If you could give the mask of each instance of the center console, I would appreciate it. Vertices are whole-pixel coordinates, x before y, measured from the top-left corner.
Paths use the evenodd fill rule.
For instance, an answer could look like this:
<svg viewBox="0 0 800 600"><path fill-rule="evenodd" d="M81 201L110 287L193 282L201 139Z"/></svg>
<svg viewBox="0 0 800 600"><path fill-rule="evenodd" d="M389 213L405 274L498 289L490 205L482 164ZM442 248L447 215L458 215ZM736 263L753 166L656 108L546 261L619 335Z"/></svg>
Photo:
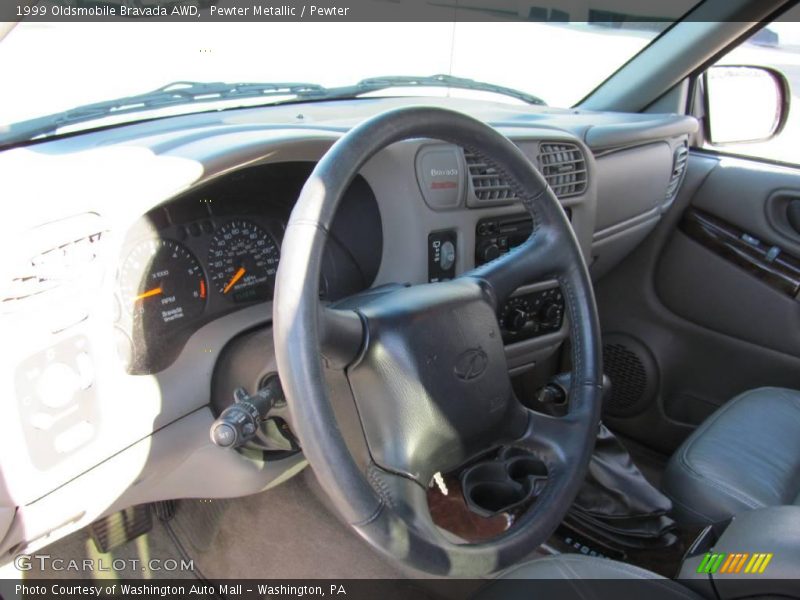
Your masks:
<svg viewBox="0 0 800 600"><path fill-rule="evenodd" d="M563 323L564 311L564 300L560 289L555 284L544 289L538 286L533 290L522 288L498 309L498 318L505 343L512 343L530 339L560 331ZM512 215L484 218L477 223L475 237L475 265L479 266L500 257L515 247L525 242L532 232L532 219L526 212Z"/></svg>

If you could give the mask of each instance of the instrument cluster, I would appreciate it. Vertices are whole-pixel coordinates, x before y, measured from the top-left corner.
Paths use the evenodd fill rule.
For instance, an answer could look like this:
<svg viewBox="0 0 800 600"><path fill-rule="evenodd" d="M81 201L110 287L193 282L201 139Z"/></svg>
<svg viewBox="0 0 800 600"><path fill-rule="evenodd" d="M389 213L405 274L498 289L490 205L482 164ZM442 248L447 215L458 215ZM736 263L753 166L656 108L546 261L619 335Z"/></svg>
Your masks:
<svg viewBox="0 0 800 600"><path fill-rule="evenodd" d="M115 328L118 352L128 371L135 374L156 373L173 362L193 332L207 322L249 305L270 301L273 296L284 228L294 202L313 164L288 162L279 169L272 165L252 168L173 200L145 215L128 234L117 273L116 300L118 306ZM374 196L364 179L355 180L343 202L342 218L337 218L332 229L320 284L321 294L334 300L369 287L377 271L382 244L380 218ZM364 233L363 225L371 222L370 233Z"/></svg>

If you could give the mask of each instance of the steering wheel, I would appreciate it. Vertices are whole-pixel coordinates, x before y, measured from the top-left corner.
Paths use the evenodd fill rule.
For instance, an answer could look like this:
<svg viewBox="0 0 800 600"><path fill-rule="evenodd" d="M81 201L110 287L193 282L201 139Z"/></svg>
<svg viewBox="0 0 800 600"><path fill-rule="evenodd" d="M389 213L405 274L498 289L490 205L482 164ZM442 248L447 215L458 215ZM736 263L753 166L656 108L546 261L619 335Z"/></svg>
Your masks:
<svg viewBox="0 0 800 600"><path fill-rule="evenodd" d="M565 515L580 486L591 455L598 425L602 376L599 327L591 283L580 248L562 207L542 176L510 140L486 124L458 112L438 108L412 107L388 111L368 120L343 135L320 160L304 186L286 228L274 299L273 324L277 363L295 431L314 472L342 517L373 547L412 568L438 575L478 576L491 574L517 563L548 539ZM483 157L513 189L533 218L533 232L527 241L495 260L445 282L397 288L389 293L373 294L353 310L324 306L319 299L320 270L327 236L342 195L366 161L390 144L413 138L432 138L458 145ZM442 532L432 523L425 492L436 473L447 473L501 444L531 452L547 466L547 482L537 499L509 530L488 541L470 544ZM562 289L571 330L572 370L567 414L558 418L524 408L513 392L495 311L521 285L542 279L556 279ZM366 453L360 457L346 438L354 430L340 425L329 397L326 374L328 368L341 369L348 380Z"/></svg>

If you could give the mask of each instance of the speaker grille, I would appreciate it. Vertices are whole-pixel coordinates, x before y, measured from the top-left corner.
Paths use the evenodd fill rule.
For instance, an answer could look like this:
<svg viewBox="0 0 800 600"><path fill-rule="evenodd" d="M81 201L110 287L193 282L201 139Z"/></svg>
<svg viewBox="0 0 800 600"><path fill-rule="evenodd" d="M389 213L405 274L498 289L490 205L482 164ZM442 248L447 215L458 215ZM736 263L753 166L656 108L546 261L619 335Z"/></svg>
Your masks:
<svg viewBox="0 0 800 600"><path fill-rule="evenodd" d="M603 358L605 370L612 384L610 397L606 401L604 408L607 413L617 416L628 415L632 412L638 411L646 393L648 385L647 372L639 356L622 343L611 343L603 345Z"/></svg>

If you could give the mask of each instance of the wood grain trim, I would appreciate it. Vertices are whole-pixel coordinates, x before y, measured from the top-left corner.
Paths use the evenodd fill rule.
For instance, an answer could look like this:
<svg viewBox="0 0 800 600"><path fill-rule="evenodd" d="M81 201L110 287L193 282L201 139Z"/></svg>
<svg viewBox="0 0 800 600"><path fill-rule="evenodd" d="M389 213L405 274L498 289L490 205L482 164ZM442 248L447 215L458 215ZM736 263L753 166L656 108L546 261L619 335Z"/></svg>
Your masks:
<svg viewBox="0 0 800 600"><path fill-rule="evenodd" d="M800 292L800 260L777 247L769 245L756 239L737 227L697 209L691 208L684 213L679 226L680 230L692 239L723 258L735 264L772 287L792 297L797 297Z"/></svg>

